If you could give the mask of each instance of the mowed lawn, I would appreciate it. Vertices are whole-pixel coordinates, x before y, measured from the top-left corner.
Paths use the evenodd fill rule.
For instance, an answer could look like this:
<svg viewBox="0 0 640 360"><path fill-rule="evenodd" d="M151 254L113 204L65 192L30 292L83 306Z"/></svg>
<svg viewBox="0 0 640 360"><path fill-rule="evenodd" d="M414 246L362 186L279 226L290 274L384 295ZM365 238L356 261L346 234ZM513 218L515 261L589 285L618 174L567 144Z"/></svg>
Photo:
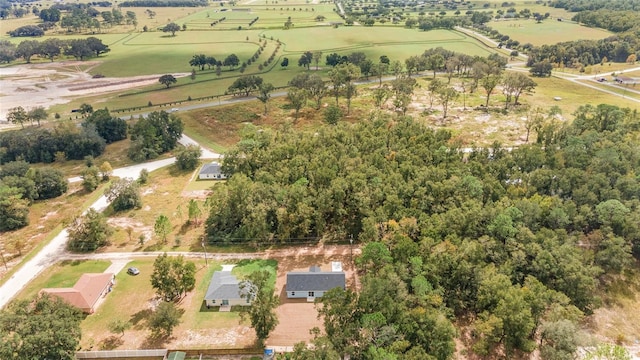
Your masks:
<svg viewBox="0 0 640 360"><path fill-rule="evenodd" d="M137 276L128 275L123 269L116 277L116 285L97 311L82 322L82 345L83 349L128 348L152 348L165 346L183 348L222 347L239 347L250 346L254 340L253 331L240 318L238 311L220 312L215 309L206 309L203 303L213 272L221 269L221 262L209 260L207 265L203 259L189 260L196 262L196 288L176 305L183 310L180 324L175 328L173 337L166 339L156 339L151 336L148 326L148 319L158 302L150 281L153 270L153 257L131 261L126 267L135 266L141 271ZM239 262L232 272L240 280L257 270L265 269L271 273L270 285L274 287L277 264L276 260L244 260ZM132 326L123 337L115 336L108 331L108 324L117 319L131 322Z"/></svg>
<svg viewBox="0 0 640 360"><path fill-rule="evenodd" d="M553 44L561 42L590 39L591 40L603 39L613 35L613 34L603 29L587 27L570 21L557 21L553 19L548 19L538 24L534 19L520 19L518 20L491 21L488 25L502 34L510 36L510 38L519 41L521 44L530 43L536 46L540 46L546 44Z"/></svg>
<svg viewBox="0 0 640 360"><path fill-rule="evenodd" d="M88 261L62 261L50 267L32 281L21 291L17 297L19 299L29 299L38 294L44 288L57 288L72 287L84 273L102 273L110 266L111 262L102 260L90 260Z"/></svg>

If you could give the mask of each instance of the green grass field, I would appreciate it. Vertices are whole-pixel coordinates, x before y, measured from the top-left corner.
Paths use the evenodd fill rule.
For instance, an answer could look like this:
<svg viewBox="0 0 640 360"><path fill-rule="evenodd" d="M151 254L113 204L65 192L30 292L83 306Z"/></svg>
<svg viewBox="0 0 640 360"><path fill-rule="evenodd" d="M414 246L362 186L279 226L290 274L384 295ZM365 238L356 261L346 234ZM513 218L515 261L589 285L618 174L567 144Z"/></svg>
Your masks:
<svg viewBox="0 0 640 360"><path fill-rule="evenodd" d="M536 46L583 39L603 39L614 34L602 29L586 27L579 24L567 21L558 21L549 19L539 23L532 19L527 20L523 19L514 20L492 21L488 25L501 33L510 36L513 40L518 40L521 44L530 43Z"/></svg>
<svg viewBox="0 0 640 360"><path fill-rule="evenodd" d="M28 299L36 295L42 288L53 288L72 287L84 273L101 273L108 268L111 263L110 261L94 260L88 261L64 261L49 268L34 280L29 283L19 294L16 298L24 299Z"/></svg>

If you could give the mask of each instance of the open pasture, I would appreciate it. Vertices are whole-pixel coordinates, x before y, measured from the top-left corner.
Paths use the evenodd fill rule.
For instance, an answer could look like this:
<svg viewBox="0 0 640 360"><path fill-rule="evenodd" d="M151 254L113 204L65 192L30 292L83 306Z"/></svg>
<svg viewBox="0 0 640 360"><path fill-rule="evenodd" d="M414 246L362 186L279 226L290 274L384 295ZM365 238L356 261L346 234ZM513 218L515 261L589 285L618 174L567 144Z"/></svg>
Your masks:
<svg viewBox="0 0 640 360"><path fill-rule="evenodd" d="M387 55L393 59L402 60L411 55L419 55L429 48L440 47L457 51L462 51L474 55L487 55L491 53L481 46L468 46L476 42L458 32L447 30L437 30L425 32L413 29L377 27L341 27L337 28L325 27L315 27L313 28L298 29L294 32L285 30L271 30L263 32L266 36L279 39L284 43L285 53L301 53L305 51L322 51L327 54L334 52L346 54L356 51L362 51L371 57L376 58L381 55ZM309 39L313 39L312 43Z"/></svg>
<svg viewBox="0 0 640 360"><path fill-rule="evenodd" d="M517 20L510 20L492 21L488 25L503 34L507 35L523 44L528 43L538 46L555 43L585 39L591 39L595 40L609 37L613 34L602 29L586 27L576 23L567 21L558 21L549 19L539 23L532 19L519 19Z"/></svg>

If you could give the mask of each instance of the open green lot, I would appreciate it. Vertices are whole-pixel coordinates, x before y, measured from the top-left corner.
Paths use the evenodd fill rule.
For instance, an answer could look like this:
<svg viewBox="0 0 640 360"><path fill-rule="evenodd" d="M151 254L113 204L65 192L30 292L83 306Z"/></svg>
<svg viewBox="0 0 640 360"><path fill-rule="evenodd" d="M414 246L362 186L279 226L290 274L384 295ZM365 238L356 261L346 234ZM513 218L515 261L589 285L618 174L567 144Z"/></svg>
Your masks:
<svg viewBox="0 0 640 360"><path fill-rule="evenodd" d="M141 258L128 263L125 267L137 267L141 273L136 276L128 275L124 269L116 275L116 284L94 314L87 315L81 324L82 332L81 349L144 348L153 348L163 346L187 348L192 347L228 347L252 345L253 333L241 320L238 311L222 312L204 307L203 302L213 272L221 269L221 262L209 260L207 265L203 259L194 260L197 269L196 278L196 288L177 304L184 311L181 320L181 324L175 329L173 338L160 340L150 337L147 321L158 301L150 282L150 277L153 271L154 258ZM110 265L109 261L89 261L63 261L50 268L33 281L20 293L19 298L28 298L37 294L43 287L71 287L83 273L102 272ZM257 270L266 270L271 273L270 286L275 286L277 260L241 260L237 264L231 272L241 280ZM115 320L129 321L132 325L122 337L109 333L108 324ZM237 339L215 339L216 335L239 331L248 332Z"/></svg>
<svg viewBox="0 0 640 360"><path fill-rule="evenodd" d="M488 25L502 34L507 35L523 44L530 43L536 46L585 39L604 39L614 34L602 29L588 27L569 21L557 21L549 19L539 23L532 19L519 19L513 20L492 21Z"/></svg>

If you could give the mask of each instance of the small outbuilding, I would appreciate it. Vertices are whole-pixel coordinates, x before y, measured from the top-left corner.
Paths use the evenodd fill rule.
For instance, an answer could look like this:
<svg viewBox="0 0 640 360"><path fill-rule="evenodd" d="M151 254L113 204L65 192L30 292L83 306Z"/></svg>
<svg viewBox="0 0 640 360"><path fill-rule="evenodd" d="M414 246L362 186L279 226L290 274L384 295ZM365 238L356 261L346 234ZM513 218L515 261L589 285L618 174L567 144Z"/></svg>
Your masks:
<svg viewBox="0 0 640 360"><path fill-rule="evenodd" d="M97 307L99 299L105 296L111 291L112 287L115 283L114 273L87 273L82 275L72 288L46 288L41 291L59 297L68 303L80 309L84 312L90 314L94 313Z"/></svg>
<svg viewBox="0 0 640 360"><path fill-rule="evenodd" d="M287 273L287 279L286 288L287 298L307 298L308 301L313 301L317 298L323 296L325 292L337 287L345 289L346 283L346 277L340 262L333 262L331 271L324 272L319 266L311 266L308 272L291 272Z"/></svg>
<svg viewBox="0 0 640 360"><path fill-rule="evenodd" d="M213 273L210 284L207 290L204 300L207 308L214 307L221 307L221 311L224 308L228 310L231 306L251 306L251 297L247 296L243 298L243 290L240 289L240 283L237 278L228 271L217 271Z"/></svg>
<svg viewBox="0 0 640 360"><path fill-rule="evenodd" d="M218 162L213 162L208 164L204 164L201 168L199 174L199 179L206 179L221 180L227 178L226 174L222 173L221 166Z"/></svg>

